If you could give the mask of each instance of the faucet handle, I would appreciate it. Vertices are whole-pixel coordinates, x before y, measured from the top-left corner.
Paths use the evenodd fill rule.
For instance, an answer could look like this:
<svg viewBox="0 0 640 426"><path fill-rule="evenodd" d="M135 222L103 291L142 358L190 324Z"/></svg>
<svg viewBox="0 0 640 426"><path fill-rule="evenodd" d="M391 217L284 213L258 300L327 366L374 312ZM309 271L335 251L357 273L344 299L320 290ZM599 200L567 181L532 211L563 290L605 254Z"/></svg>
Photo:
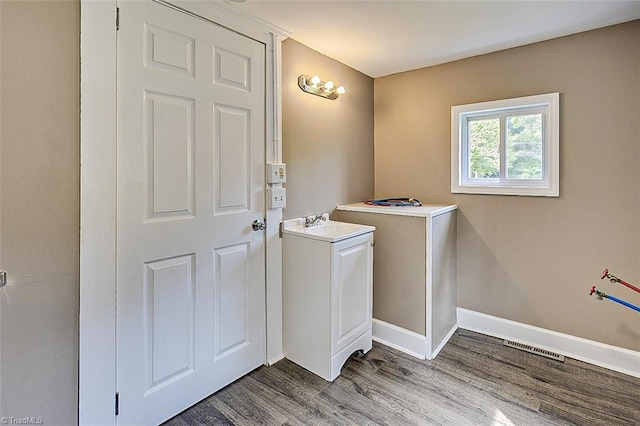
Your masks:
<svg viewBox="0 0 640 426"><path fill-rule="evenodd" d="M307 227L318 225L319 225L321 221L328 221L329 219L329 214L327 213L321 213L323 214L318 214L307 216L304 217L304 226Z"/></svg>

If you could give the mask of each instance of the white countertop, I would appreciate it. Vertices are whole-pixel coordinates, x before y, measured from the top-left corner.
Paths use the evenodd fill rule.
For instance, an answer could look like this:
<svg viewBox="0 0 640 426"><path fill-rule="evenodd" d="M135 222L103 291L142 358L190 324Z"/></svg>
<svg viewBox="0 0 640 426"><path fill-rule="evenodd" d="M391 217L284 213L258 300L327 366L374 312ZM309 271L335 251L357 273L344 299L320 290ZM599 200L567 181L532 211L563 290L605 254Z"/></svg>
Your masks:
<svg viewBox="0 0 640 426"><path fill-rule="evenodd" d="M287 234L307 238L333 243L375 231L375 227L366 225L334 221L330 220L322 221L318 226L304 227L304 218L300 218L283 221L283 234Z"/></svg>
<svg viewBox="0 0 640 426"><path fill-rule="evenodd" d="M424 205L419 207L407 206L383 206L369 205L362 202L358 203L343 205L337 205L336 210L384 214L405 216L426 217L431 217L440 215L457 209L458 205Z"/></svg>

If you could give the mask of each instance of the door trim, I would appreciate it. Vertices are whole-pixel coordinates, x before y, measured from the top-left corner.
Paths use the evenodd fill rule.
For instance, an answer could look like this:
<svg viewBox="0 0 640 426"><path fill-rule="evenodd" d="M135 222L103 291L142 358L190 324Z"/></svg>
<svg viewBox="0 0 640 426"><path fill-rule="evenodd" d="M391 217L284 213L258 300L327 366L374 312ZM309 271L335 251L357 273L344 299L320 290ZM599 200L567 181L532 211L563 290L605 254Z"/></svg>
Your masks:
<svg viewBox="0 0 640 426"><path fill-rule="evenodd" d="M80 281L79 404L79 424L115 424L116 360L116 112L117 75L116 0L81 0L81 120ZM282 162L281 113L281 42L289 36L287 32L221 2L185 2L177 0L170 3L266 44L266 162ZM266 362L270 363L282 358L282 272L282 249L278 231L282 216L282 209L266 210L267 227L266 232Z"/></svg>

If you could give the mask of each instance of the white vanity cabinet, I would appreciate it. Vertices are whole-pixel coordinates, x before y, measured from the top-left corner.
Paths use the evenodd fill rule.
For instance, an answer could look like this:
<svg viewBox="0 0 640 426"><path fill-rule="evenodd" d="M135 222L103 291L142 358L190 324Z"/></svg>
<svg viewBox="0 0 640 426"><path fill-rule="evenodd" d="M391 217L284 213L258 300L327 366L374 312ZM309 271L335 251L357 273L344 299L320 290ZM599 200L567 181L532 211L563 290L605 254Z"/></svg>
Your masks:
<svg viewBox="0 0 640 426"><path fill-rule="evenodd" d="M317 234L308 233L301 226L296 232L285 225L283 235L283 326L284 354L286 358L329 381L333 381L338 376L345 361L356 351L369 352L372 344L373 235L374 226L354 225L360 230L343 239L340 231L343 227L329 222L309 231ZM322 226L326 226L327 232L323 232Z"/></svg>

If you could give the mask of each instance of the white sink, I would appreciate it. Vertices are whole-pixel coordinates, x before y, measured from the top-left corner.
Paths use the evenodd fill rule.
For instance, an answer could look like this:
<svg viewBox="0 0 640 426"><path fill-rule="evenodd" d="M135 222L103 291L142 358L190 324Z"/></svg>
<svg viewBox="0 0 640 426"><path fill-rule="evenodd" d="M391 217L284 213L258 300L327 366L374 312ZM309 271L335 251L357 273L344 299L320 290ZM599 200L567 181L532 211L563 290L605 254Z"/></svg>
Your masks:
<svg viewBox="0 0 640 426"><path fill-rule="evenodd" d="M322 221L319 225L306 227L298 220L285 221L283 233L293 235L325 241L334 242L375 231L375 227L366 225L355 224L343 222L331 221L332 220Z"/></svg>

